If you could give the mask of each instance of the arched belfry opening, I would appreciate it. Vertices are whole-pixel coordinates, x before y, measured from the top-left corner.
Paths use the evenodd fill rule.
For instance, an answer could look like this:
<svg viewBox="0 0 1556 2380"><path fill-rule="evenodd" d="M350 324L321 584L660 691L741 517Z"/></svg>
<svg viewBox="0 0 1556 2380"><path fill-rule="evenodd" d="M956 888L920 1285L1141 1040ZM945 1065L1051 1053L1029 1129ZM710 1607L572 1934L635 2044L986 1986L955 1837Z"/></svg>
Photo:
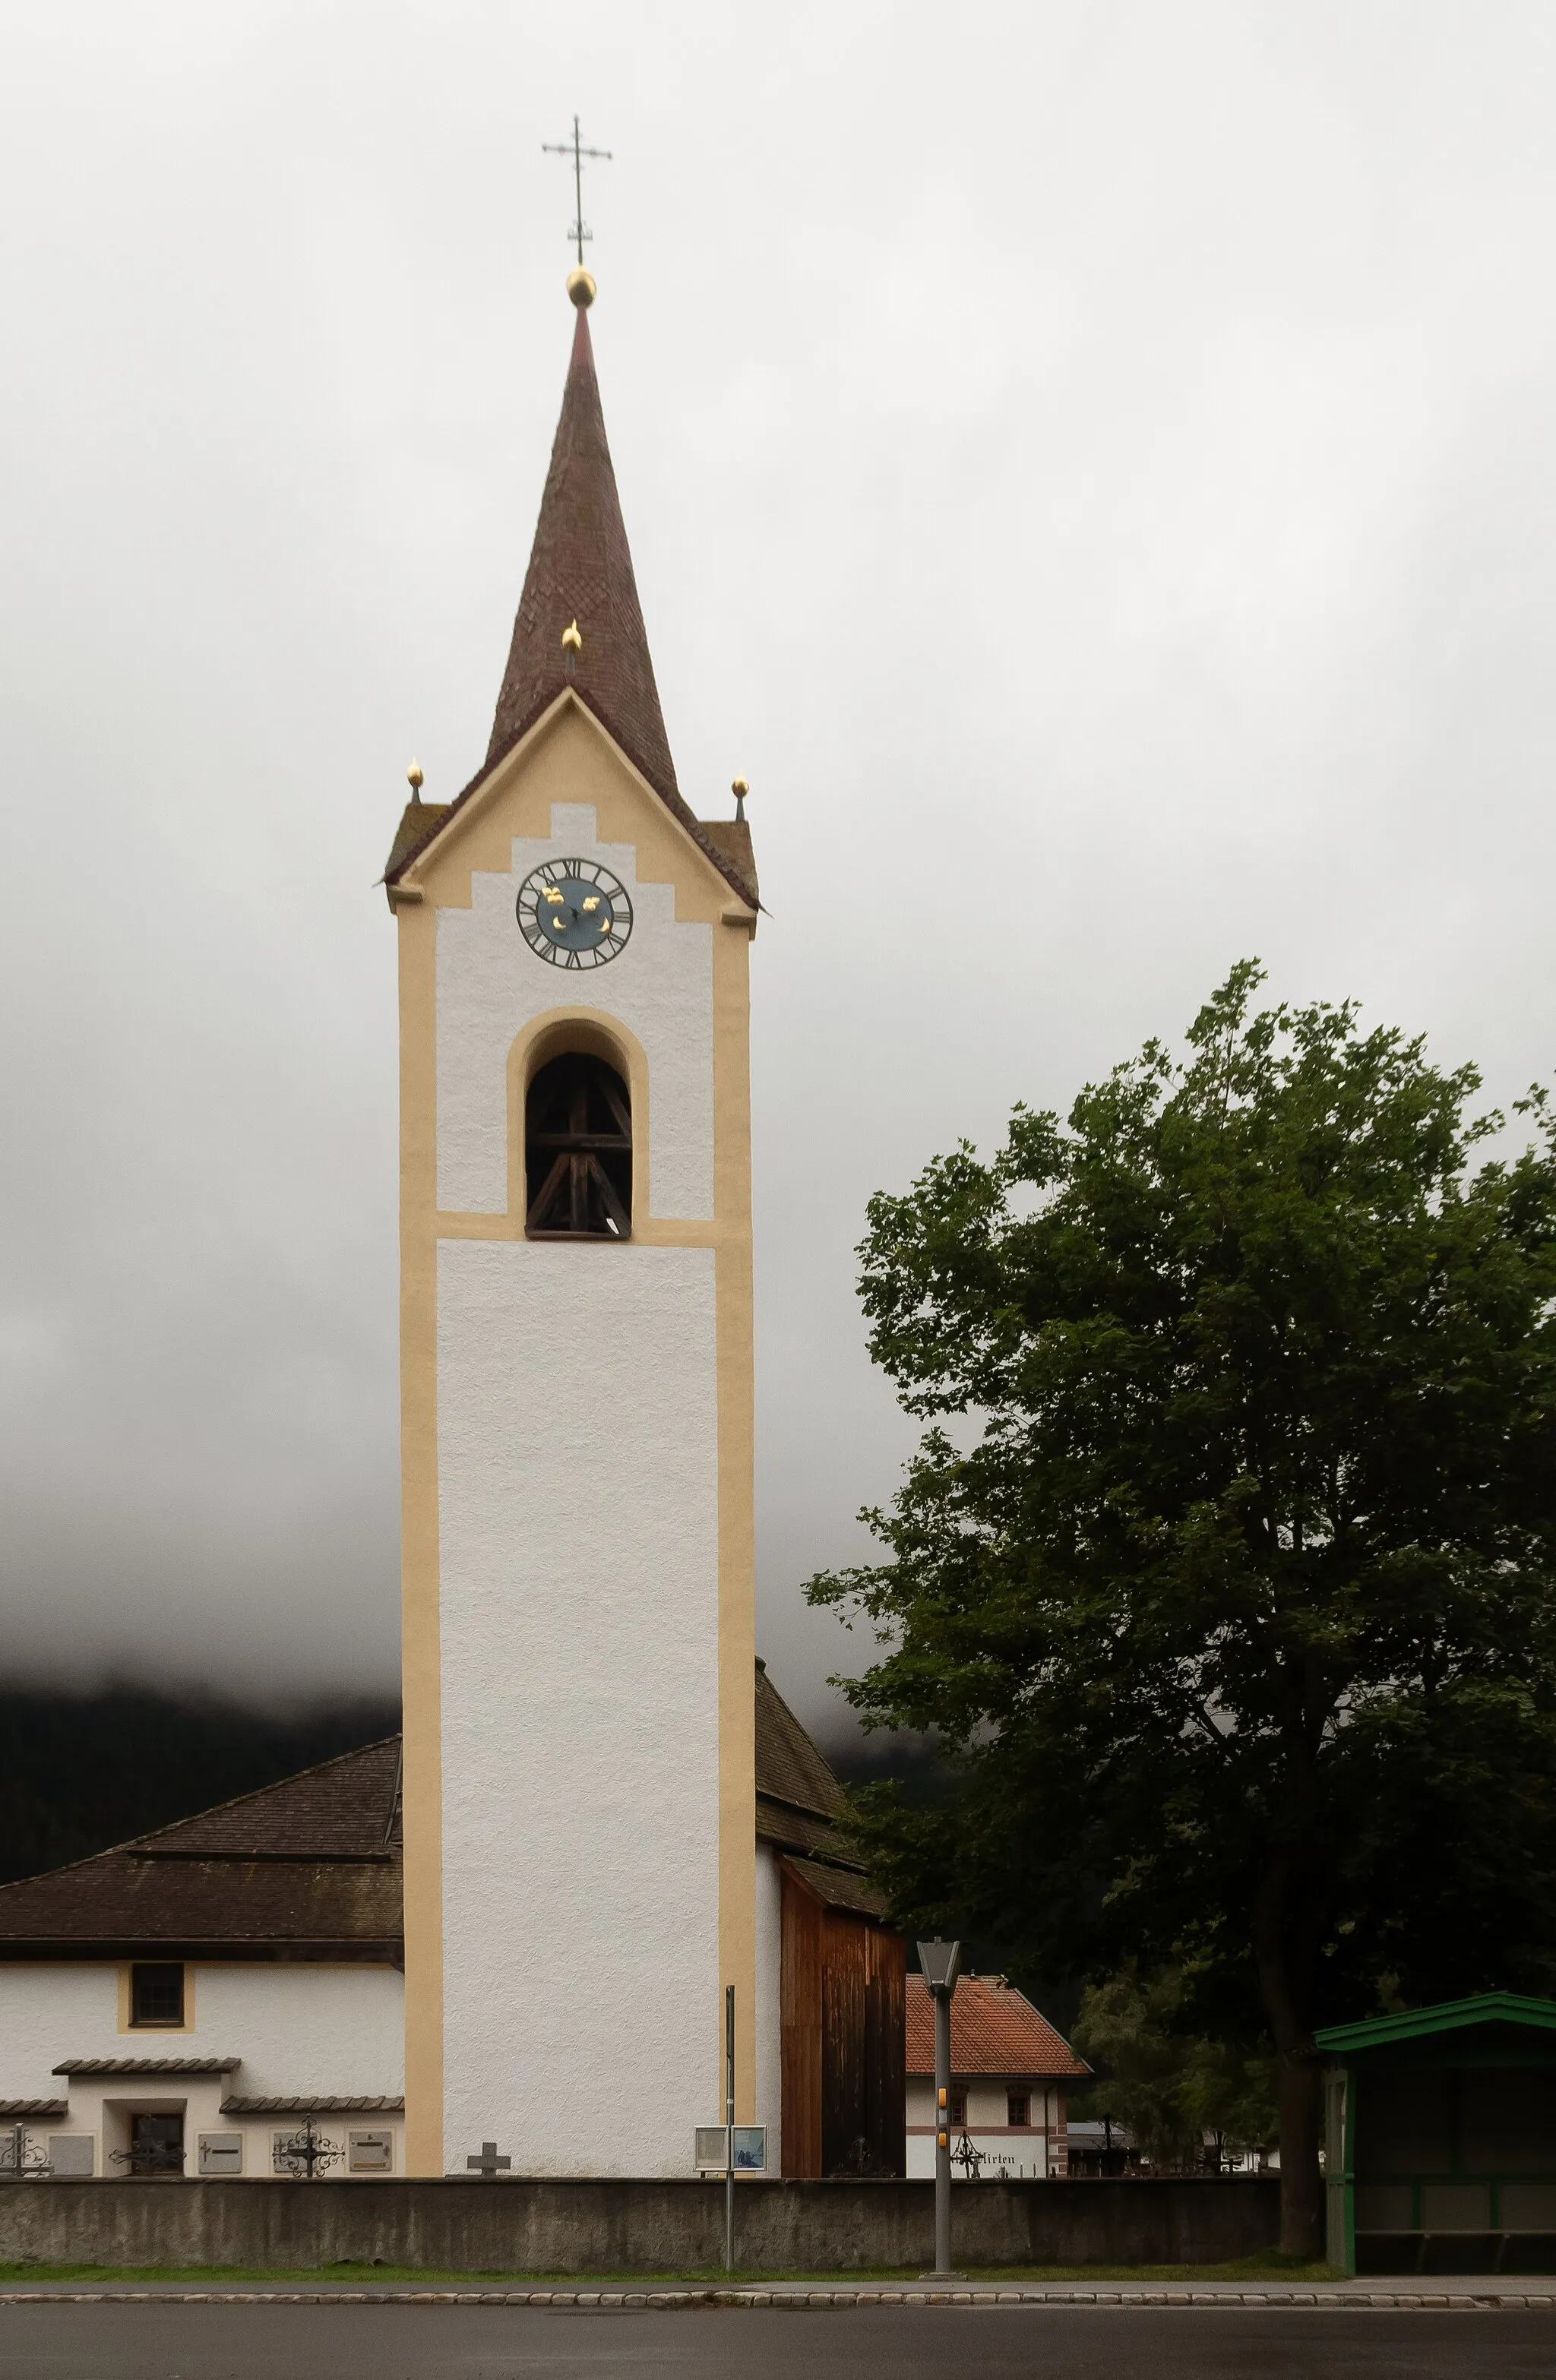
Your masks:
<svg viewBox="0 0 1556 2380"><path fill-rule="evenodd" d="M632 1196L632 1139L630 1097L624 1077L603 1058L584 1051L569 1051L539 1067L529 1084L526 1103L527 1237L626 1239L630 1234Z"/></svg>

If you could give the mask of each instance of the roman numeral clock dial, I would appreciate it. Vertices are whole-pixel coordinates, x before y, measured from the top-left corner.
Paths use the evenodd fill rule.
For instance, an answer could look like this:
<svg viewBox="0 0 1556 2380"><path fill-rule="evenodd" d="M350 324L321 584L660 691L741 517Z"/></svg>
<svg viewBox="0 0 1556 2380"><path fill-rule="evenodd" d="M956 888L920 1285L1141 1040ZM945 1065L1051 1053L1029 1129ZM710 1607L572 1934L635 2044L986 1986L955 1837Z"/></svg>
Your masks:
<svg viewBox="0 0 1556 2380"><path fill-rule="evenodd" d="M516 901L517 923L530 949L547 963L569 968L589 968L606 964L623 950L632 931L633 913L626 889L610 871L583 857L567 857L537 868L524 880Z"/></svg>

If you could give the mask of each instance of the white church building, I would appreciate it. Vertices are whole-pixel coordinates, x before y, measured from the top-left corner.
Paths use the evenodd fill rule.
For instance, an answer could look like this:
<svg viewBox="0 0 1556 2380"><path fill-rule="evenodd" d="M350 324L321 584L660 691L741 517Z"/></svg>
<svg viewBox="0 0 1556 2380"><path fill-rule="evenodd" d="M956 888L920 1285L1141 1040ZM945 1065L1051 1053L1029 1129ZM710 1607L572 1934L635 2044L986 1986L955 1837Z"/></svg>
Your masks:
<svg viewBox="0 0 1556 2380"><path fill-rule="evenodd" d="M735 1993L737 2123L766 2127L769 2172L904 2171L905 1946L833 1833L838 1786L756 1660L753 1577L753 1411L748 967L760 902L742 798L733 820L699 820L676 784L605 436L582 271L569 276L576 328L560 421L485 761L453 802L422 802L419 771L383 877L399 945L404 1734L65 1869L0 1888L0 2129L60 2174L463 2173L492 2142L515 2174L675 2175L695 2170L695 2130L723 2119L725 1991Z"/></svg>

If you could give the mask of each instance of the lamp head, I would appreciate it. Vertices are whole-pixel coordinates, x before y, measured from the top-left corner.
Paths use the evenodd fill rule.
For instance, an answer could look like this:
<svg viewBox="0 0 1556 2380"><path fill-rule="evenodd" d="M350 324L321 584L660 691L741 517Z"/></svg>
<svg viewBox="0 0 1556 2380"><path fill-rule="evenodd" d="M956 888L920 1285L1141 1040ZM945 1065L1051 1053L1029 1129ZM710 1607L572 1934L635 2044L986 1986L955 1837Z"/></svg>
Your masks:
<svg viewBox="0 0 1556 2380"><path fill-rule="evenodd" d="M958 1941L947 1942L937 1936L932 1942L921 1941L917 1945L920 1965L926 1984L932 1994L954 1993L960 1968L961 1946Z"/></svg>

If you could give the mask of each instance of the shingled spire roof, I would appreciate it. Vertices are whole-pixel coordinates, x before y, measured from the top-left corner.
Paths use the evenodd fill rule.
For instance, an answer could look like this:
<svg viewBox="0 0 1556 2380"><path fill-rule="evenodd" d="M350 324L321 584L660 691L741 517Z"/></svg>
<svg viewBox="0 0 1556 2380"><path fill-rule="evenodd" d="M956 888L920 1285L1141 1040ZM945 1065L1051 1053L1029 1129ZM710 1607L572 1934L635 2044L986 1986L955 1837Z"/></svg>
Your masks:
<svg viewBox="0 0 1556 2380"><path fill-rule="evenodd" d="M595 715L741 899L756 908L759 895L748 828L741 821L700 822L679 793L657 689L605 430L587 315L594 285L581 273L569 277L577 315L568 373L540 514L485 762L451 805L411 803L404 813L383 878L391 888L558 696L569 687ZM562 640L576 622L577 639Z"/></svg>
<svg viewBox="0 0 1556 2380"><path fill-rule="evenodd" d="M577 302L572 355L537 527L487 755L488 769L501 758L541 709L569 682L574 685L662 795L678 791L646 635L607 439L590 334L587 302ZM563 634L576 621L582 641L575 655L564 650Z"/></svg>

